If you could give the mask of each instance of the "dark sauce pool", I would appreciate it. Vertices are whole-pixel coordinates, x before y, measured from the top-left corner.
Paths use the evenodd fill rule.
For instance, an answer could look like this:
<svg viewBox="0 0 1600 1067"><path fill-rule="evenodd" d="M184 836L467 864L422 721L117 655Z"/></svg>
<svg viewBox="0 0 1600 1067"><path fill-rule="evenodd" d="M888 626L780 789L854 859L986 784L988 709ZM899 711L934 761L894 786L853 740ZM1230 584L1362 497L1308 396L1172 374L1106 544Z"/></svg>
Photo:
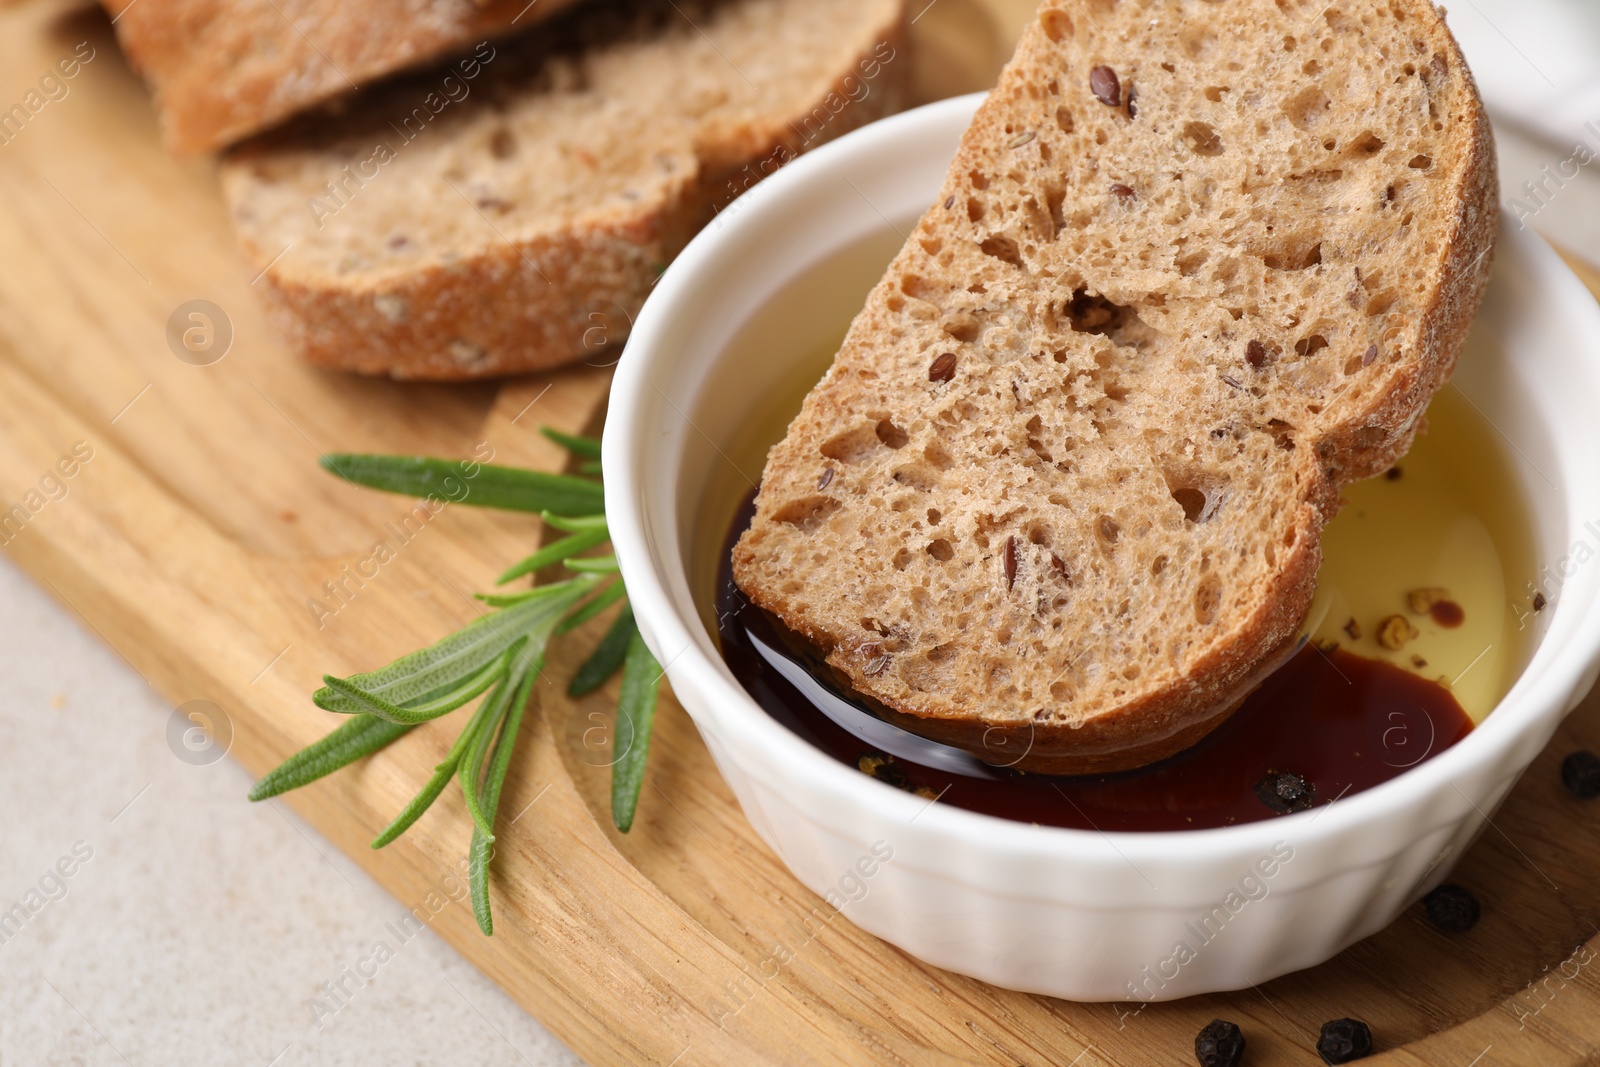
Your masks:
<svg viewBox="0 0 1600 1067"><path fill-rule="evenodd" d="M731 551L753 515L753 492L738 510L721 551L716 598L717 628L724 660L746 691L775 719L826 754L887 784L962 808L1027 823L1115 831L1159 831L1215 827L1275 817L1256 789L1269 774L1295 773L1310 783L1315 807L1386 781L1457 743L1471 731L1473 723L1447 688L1383 661L1307 644L1253 693L1230 719L1189 750L1142 769L1101 776L1054 777L988 767L962 751L914 737L875 717L852 693L828 687L780 622L752 605L732 581Z"/></svg>

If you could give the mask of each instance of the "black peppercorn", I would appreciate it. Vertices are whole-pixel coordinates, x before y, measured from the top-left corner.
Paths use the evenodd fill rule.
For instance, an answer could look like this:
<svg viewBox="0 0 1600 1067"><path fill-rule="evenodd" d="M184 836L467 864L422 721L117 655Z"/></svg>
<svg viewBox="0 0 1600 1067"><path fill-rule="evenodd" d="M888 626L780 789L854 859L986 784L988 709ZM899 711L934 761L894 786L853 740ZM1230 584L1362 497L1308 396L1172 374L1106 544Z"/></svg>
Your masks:
<svg viewBox="0 0 1600 1067"><path fill-rule="evenodd" d="M1373 1048L1370 1028L1363 1022L1349 1018L1341 1018L1323 1024L1317 1046L1317 1050L1324 1062L1331 1065L1348 1063L1371 1055Z"/></svg>
<svg viewBox="0 0 1600 1067"><path fill-rule="evenodd" d="M1215 1019L1199 1031L1195 1040L1195 1055L1200 1067L1238 1067L1244 1054L1246 1042L1240 1028L1233 1022Z"/></svg>
<svg viewBox="0 0 1600 1067"><path fill-rule="evenodd" d="M897 765L892 755L869 751L861 754L857 760L858 769L864 773L896 788L908 791L914 790L914 786L903 768Z"/></svg>
<svg viewBox="0 0 1600 1067"><path fill-rule="evenodd" d="M1570 754L1562 763L1561 775L1564 786L1574 796L1580 799L1591 799L1600 795L1600 757L1586 750L1580 750Z"/></svg>
<svg viewBox="0 0 1600 1067"><path fill-rule="evenodd" d="M1306 810L1313 806L1315 799L1315 788L1302 776L1293 772L1270 771L1256 786L1256 795L1272 811L1282 814Z"/></svg>
<svg viewBox="0 0 1600 1067"><path fill-rule="evenodd" d="M1442 931L1453 933L1462 933L1471 929L1477 922L1480 916L1480 905L1474 895L1462 886L1448 883L1439 886L1425 896L1424 905L1429 920Z"/></svg>

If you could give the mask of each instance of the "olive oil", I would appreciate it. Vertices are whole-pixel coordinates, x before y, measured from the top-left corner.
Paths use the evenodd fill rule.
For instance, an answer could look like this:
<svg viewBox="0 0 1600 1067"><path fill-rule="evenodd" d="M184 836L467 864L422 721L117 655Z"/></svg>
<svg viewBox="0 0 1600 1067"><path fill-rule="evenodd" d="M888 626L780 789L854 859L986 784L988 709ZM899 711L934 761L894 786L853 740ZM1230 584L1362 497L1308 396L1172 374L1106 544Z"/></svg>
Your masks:
<svg viewBox="0 0 1600 1067"><path fill-rule="evenodd" d="M843 339L842 333L797 362L780 386L752 399L747 415L719 451L724 462L713 464L694 520L690 580L702 620L709 632L716 634L715 589L722 564L721 546L729 524L749 493L758 486L768 451L782 439L791 420L798 414L805 395L825 374Z"/></svg>
<svg viewBox="0 0 1600 1067"><path fill-rule="evenodd" d="M1359 655L1383 659L1423 677L1444 682L1475 723L1483 720L1513 683L1529 652L1512 606L1526 580L1535 573L1531 534L1521 491L1497 434L1458 389L1447 385L1429 405L1427 430L1389 474L1345 487L1342 511L1325 527L1317 602L1311 614L1315 640L1325 648L1335 644ZM1400 615L1413 634L1397 648L1387 648L1378 640L1384 620ZM1424 590L1442 591L1445 600L1430 611L1415 611L1410 593Z"/></svg>

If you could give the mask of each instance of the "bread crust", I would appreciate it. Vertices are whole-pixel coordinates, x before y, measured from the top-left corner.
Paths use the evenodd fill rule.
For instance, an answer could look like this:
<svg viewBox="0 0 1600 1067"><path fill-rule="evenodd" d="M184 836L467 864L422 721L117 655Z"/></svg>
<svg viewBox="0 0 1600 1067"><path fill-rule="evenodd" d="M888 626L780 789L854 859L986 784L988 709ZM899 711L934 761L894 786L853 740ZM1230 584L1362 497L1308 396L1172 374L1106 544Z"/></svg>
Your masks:
<svg viewBox="0 0 1600 1067"><path fill-rule="evenodd" d="M899 617L882 635L856 633L838 623L845 610L830 612L796 588L798 547L792 518L829 429L848 425L870 407L871 383L844 385L861 364L835 365L769 459L753 526L734 549L734 578L751 600L826 654L828 662L899 725L995 762L1048 774L1102 773L1145 765L1186 748L1227 718L1260 679L1262 666L1294 639L1314 595L1322 529L1338 510L1340 485L1382 472L1404 454L1423 425L1426 402L1449 378L1487 283L1498 216L1493 137L1469 74L1445 156L1461 162L1434 200L1452 208L1426 270L1435 280L1414 324L1382 338L1396 347L1398 366L1378 393L1330 410L1310 440L1303 432L1289 462L1298 499L1263 519L1286 546L1253 589L1250 600L1170 682L1133 688L1128 697L1090 708L1018 707L1001 716L972 710L987 695L971 690L938 693L916 688L892 666L891 646L917 641L914 625L903 635ZM885 309L906 301L905 281L927 257L918 244L944 232L927 223L964 202L985 159L980 149L1016 142L1026 124L1012 105L1038 91L1010 68L975 118L935 205L873 294L846 342L845 351L899 328ZM1408 25L1426 27L1428 48L1418 50L1435 77L1463 77L1467 70L1458 48L1429 4L1407 0ZM1085 4L1056 2L1041 7L1041 21L1054 9L1083 20ZM1038 21L1020 46L1014 66L1041 43ZM860 613L878 614L876 605L861 605ZM836 574L829 583L849 592ZM973 580L992 589L986 574ZM1004 551L1016 554L1016 535Z"/></svg>
<svg viewBox="0 0 1600 1067"><path fill-rule="evenodd" d="M128 61L150 84L165 142L174 153L190 155L216 151L386 75L421 66L448 53L525 28L562 11L579 0L432 0L395 0L380 9L315 0L103 0Z"/></svg>
<svg viewBox="0 0 1600 1067"><path fill-rule="evenodd" d="M1499 223L1498 168L1492 129L1472 75L1453 36L1445 31L1439 44L1447 50L1449 68L1469 81L1470 120L1457 129L1455 141L1466 162L1448 197L1456 206L1450 233L1436 256L1435 270L1441 280L1421 317L1420 347L1425 357L1410 364L1407 376L1397 381L1366 419L1351 419L1330 431L1319 445L1319 454L1334 472L1332 480L1342 484L1382 474L1410 449L1417 433L1426 427L1425 404L1450 379L1485 293L1492 271L1494 246ZM1375 443L1368 437L1372 426L1386 431Z"/></svg>
<svg viewBox="0 0 1600 1067"><path fill-rule="evenodd" d="M863 65L889 55L903 56L908 43L904 4L894 3L882 23L850 28L861 42L818 93L793 112L758 114L719 128L694 145L695 167L676 178L665 194L633 212L599 211L532 235L511 235L447 263L435 260L409 270L362 274L347 281L295 270L292 263L273 263L281 249L264 247L246 227L239 227L244 254L264 274L259 281L270 320L300 357L320 366L400 379L471 380L541 370L579 361L613 363L637 313L666 264L732 199L732 192L814 146L898 109L904 105L911 65L904 57L882 63L868 93L850 101L825 124L807 126L807 119L828 100L847 99ZM250 167L274 148L247 145L223 165L223 189L235 212L249 203L254 185Z"/></svg>

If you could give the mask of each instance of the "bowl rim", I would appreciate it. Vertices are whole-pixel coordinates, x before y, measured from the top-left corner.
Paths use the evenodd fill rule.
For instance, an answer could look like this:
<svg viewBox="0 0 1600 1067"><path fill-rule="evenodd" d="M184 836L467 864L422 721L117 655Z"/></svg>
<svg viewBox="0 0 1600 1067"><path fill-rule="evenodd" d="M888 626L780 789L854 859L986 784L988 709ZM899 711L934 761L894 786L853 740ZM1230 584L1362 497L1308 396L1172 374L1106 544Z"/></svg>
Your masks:
<svg viewBox="0 0 1600 1067"><path fill-rule="evenodd" d="M649 516L639 481L649 442L643 440L644 413L656 402L647 378L682 301L717 266L737 234L781 222L787 201L810 184L893 155L895 146L946 135L954 124L964 129L986 92L941 100L879 120L801 156L746 192L724 225L703 229L666 270L636 319L613 381L603 443L606 511L619 564L640 627L676 690L700 693L695 725L770 759L793 763L809 783L855 806L903 823L917 818L920 833L985 842L985 851L1026 856L1081 855L1084 844L1109 845L1124 859L1167 863L1266 848L1292 833L1298 845L1331 838L1451 787L1476 808L1478 803L1455 783L1493 771L1504 750L1554 716L1553 728L1582 694L1579 687L1600 655L1600 566L1565 579L1534 653L1496 708L1462 742L1385 782L1307 811L1224 827L1162 831L1105 831L1034 825L931 802L876 783L817 749L766 713L699 644L717 645L696 611L685 618L663 580L651 522L676 522L677 516ZM1542 314L1556 313L1572 324L1587 317L1587 344L1568 361L1584 379L1584 393L1600 401L1600 307L1543 239L1502 219L1498 237L1496 275L1513 259L1548 298ZM1566 544L1584 516L1600 515L1600 485L1575 476L1573 450L1560 447L1562 436L1583 432L1582 426L1542 419L1559 466ZM1532 405L1547 416L1554 399ZM670 558L666 566L687 572L680 558ZM1557 390L1572 394L1575 385L1567 380ZM662 649L681 649L663 660Z"/></svg>

